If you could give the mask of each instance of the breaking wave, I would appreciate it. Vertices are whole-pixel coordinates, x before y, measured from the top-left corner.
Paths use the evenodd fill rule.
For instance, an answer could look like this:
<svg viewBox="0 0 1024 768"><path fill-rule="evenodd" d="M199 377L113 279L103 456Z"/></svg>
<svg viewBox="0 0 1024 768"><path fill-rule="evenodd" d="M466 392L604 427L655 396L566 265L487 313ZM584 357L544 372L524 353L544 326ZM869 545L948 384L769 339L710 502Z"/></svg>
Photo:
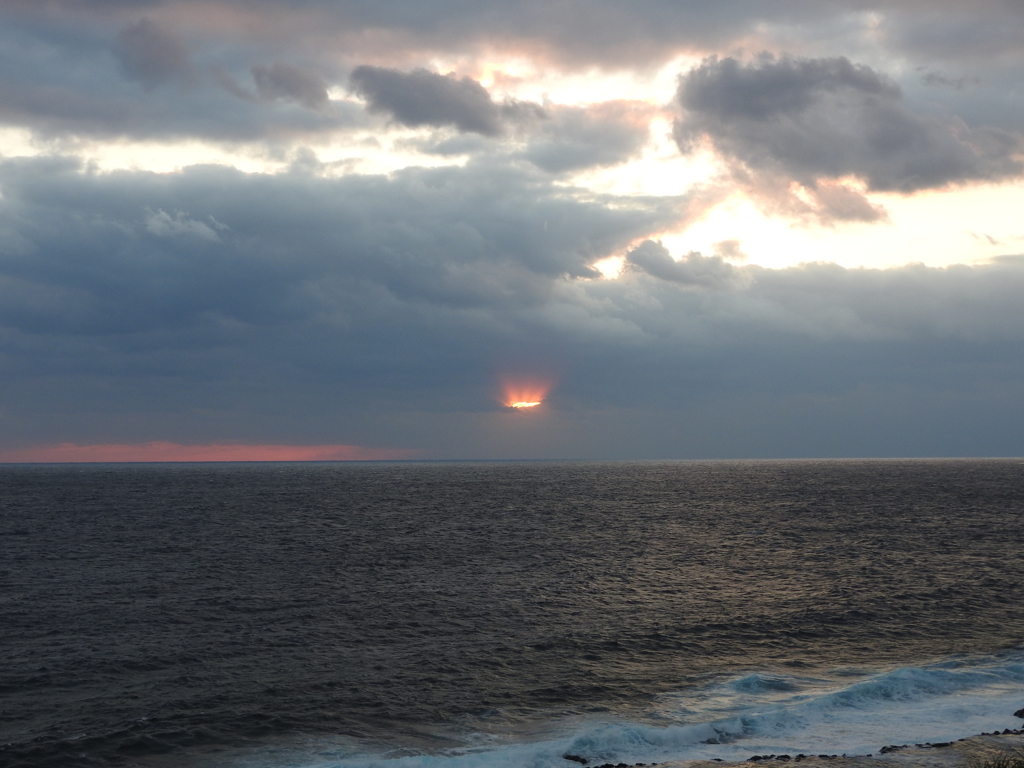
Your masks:
<svg viewBox="0 0 1024 768"><path fill-rule="evenodd" d="M565 754L584 758L589 765L650 763L696 759L745 760L754 754L871 754L888 744L952 741L986 731L1020 726L1012 712L1024 705L1024 654L1015 652L993 656L950 659L922 667L907 667L881 672L843 669L816 678L758 671L724 679L660 697L642 722L549 722L546 738L519 738L479 733L465 734L464 745L435 754L409 754L404 750L382 750L372 753L322 743L273 755L251 756L245 763L278 768L563 768L577 764L566 760Z"/></svg>

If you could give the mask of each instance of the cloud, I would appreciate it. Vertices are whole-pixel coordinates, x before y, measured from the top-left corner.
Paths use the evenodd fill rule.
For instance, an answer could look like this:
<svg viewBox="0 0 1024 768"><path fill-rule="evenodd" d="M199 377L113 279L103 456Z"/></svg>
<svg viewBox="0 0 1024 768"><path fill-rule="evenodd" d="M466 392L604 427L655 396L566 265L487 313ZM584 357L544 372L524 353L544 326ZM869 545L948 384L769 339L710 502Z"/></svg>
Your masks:
<svg viewBox="0 0 1024 768"><path fill-rule="evenodd" d="M1024 29L1024 22L1015 7L1000 0L988 0L968 7L953 1L933 3L920 0L905 0L896 4L877 3L876 7L885 13L885 42L888 47L905 52L908 57L932 64L938 61L949 63L1000 65L1021 56L1020 37Z"/></svg>
<svg viewBox="0 0 1024 768"><path fill-rule="evenodd" d="M225 228L218 225L216 221L211 221L213 227L203 222L193 220L181 211L177 211L174 217L161 210L147 212L145 220L145 228L149 233L161 236L192 235L206 240L215 241L220 239L214 228Z"/></svg>
<svg viewBox="0 0 1024 768"><path fill-rule="evenodd" d="M75 160L35 159L0 163L0 274L8 281L2 304L2 326L21 332L80 335L190 333L193 327L280 328L325 317L351 324L363 310L379 318L378 306L405 307L416 316L515 317L531 323L560 323L559 313L582 312L596 323L578 331L599 339L603 322L635 329L637 338L680 337L711 339L749 321L748 331L853 339L950 338L1008 338L1017 333L1015 296L1024 274L1024 259L1007 257L988 265L940 269L912 266L888 270L848 269L817 263L777 271L725 261L743 256L736 241L721 241L712 256L691 253L676 261L659 242L638 239L675 221L685 200L578 196L546 175L517 166L497 167L471 162L462 168L408 169L388 177L351 175L335 179L293 174L247 174L218 166L199 166L168 174L87 171ZM596 279L591 263L623 252L632 268L618 281ZM701 315L713 296L717 310ZM646 294L652 303L633 301Z"/></svg>
<svg viewBox="0 0 1024 768"><path fill-rule="evenodd" d="M322 77L314 71L285 62L277 61L269 66L255 65L251 69L259 95L266 100L283 99L292 100L310 109L321 109L328 103L328 97L326 85Z"/></svg>
<svg viewBox="0 0 1024 768"><path fill-rule="evenodd" d="M716 256L736 262L741 262L745 261L749 258L747 254L743 252L741 240L733 239L729 239L716 242L713 245L713 251Z"/></svg>
<svg viewBox="0 0 1024 768"><path fill-rule="evenodd" d="M766 46L775 38L790 41L790 49L834 48L844 44L863 49L864 35L871 34L872 45L893 52L908 52L922 62L953 58L990 60L1019 57L1020 18L1011 4L997 0L973 3L969 10L953 2L830 0L811 4L803 0L729 0L712 4L701 0L651 0L628 8L610 0L480 0L470 5L449 0L423 0L414 7L356 0L304 0L295 3L276 0L219 0L220 14L211 19L202 6L181 0L131 2L53 0L44 7L92 19L128 19L142 11L184 19L211 32L220 24L230 29L221 39L244 40L254 48L260 47L268 30L273 30L274 45L265 48L323 51L325 60L350 54L356 62L426 62L453 50L517 55L526 52L556 66L582 70L596 66L650 66L680 54L735 50L739 47ZM6 4L22 15L45 16L37 1L10 0Z"/></svg>
<svg viewBox="0 0 1024 768"><path fill-rule="evenodd" d="M394 69L362 65L355 68L349 79L355 92L367 101L367 109L373 113L390 115L394 120L408 127L431 126L435 127L452 126L460 131L492 136L502 133L506 119L515 117L524 110L525 106L513 102L505 105L495 103L486 89L472 78L443 75L420 68L406 74Z"/></svg>
<svg viewBox="0 0 1024 768"><path fill-rule="evenodd" d="M745 65L733 58L709 58L681 78L677 98L683 112L675 124L674 134L681 151L690 152L704 141L737 167L737 177L755 189L774 186L764 197L781 200L794 210L801 210L800 202L783 194L790 183L802 185L806 198L803 209L832 219L871 220L882 215L855 187L842 182L851 177L861 181L868 191L912 192L966 182L1004 179L1019 175L1023 168L1018 156L1023 145L1019 134L985 126L973 128L958 119L913 113L903 102L901 89L891 80L865 65L854 64L842 57L814 59L762 55Z"/></svg>
<svg viewBox="0 0 1024 768"><path fill-rule="evenodd" d="M150 19L146 18L125 28L118 34L114 50L127 77L141 83L146 90L150 91L160 85L171 82L189 84L195 82L195 75L185 45L180 38Z"/></svg>
<svg viewBox="0 0 1024 768"><path fill-rule="evenodd" d="M465 168L407 169L390 178L352 175L333 180L300 175L273 176L249 175L218 167L195 167L181 174L115 173L108 176L85 172L72 161L10 161L2 166L3 190L10 200L0 221L25 240L3 260L9 273L46 291L69 290L77 297L62 314L46 301L25 315L27 321L103 334L164 325L186 327L215 315L246 323L276 322L295 313L313 313L330 290L355 291L362 281L407 301L455 307L526 307L543 301L555 279L599 274L589 265L618 251L649 228L663 226L675 218L678 200L576 200L544 175L524 169L471 164ZM9 314L24 306L21 299L5 308Z"/></svg>
<svg viewBox="0 0 1024 768"><path fill-rule="evenodd" d="M718 255L706 257L698 252L691 252L678 261L672 258L669 252L660 242L645 240L626 254L626 260L629 265L659 279L684 285L721 288L736 284L743 279L744 273ZM731 248L727 245L722 248L730 253L735 252L735 247Z"/></svg>
<svg viewBox="0 0 1024 768"><path fill-rule="evenodd" d="M325 102L325 90L340 83L344 72L356 64L374 64L366 84L379 98L379 111L402 124L447 127L494 137L532 119L537 105L500 102L474 81L414 68L440 61L460 61L470 68L508 57L531 58L540 69L585 71L594 67L639 73L679 55L763 45L806 51L825 45L847 54L860 51L870 6L859 3L744 0L722 3L654 1L628 10L609 2L519 0L514 3L481 2L470 8L443 0L427 0L413 12L347 0L340 2L267 3L224 0L213 14L202 4L168 0L157 3L7 3L0 12L0 47L4 52L4 75L0 83L0 121L30 127L46 138L113 136L134 138L195 137L216 141L305 140L367 123L364 111L344 98ZM887 3L875 14L880 60L901 60L911 51L909 66L935 67L935 51L964 53L948 76L972 79L980 74L970 69L994 30L1002 42L979 87L930 95L956 105L955 113L1013 133L1021 120L1021 105L1005 96L1016 82L1021 58L1012 45L1016 20L1006 8L992 2L968 14L946 5L939 14L915 2ZM570 137L573 128L566 122L563 139L538 140L530 152L541 167L552 168L577 156L607 164L592 141ZM994 135L969 138L968 145L999 141ZM617 146L628 156L628 135ZM908 88L920 87L915 71ZM608 133L606 147L620 140Z"/></svg>
<svg viewBox="0 0 1024 768"><path fill-rule="evenodd" d="M76 16L16 14L0 9L0 49L3 59L3 75L0 79L0 125L27 127L38 140L59 142L103 139L157 141L190 138L216 143L309 141L313 137L324 137L367 126L371 122L360 105L348 100L322 102L315 72L279 62L264 66L264 95L249 91L238 84L252 78L251 61L275 60L257 46L223 40L212 33L199 35L188 25L188 14L175 16L173 32L167 21L146 19L125 26L117 19L103 20L114 28L99 24L74 23ZM294 102L313 108L294 109ZM120 26L121 35L110 48Z"/></svg>
<svg viewBox="0 0 1024 768"><path fill-rule="evenodd" d="M649 138L652 109L649 105L622 101L609 101L581 107L549 104L542 109L537 105L524 102L502 105L508 131L505 142L500 144L478 134L438 135L407 140L402 144L418 151L442 156L461 155L489 156L496 161L506 162L524 160L550 174L568 174L592 168L611 166L628 161L641 153Z"/></svg>
<svg viewBox="0 0 1024 768"><path fill-rule="evenodd" d="M853 449L877 453L889 444L922 451L921 432L947 425L931 445L950 448L988 429L979 451L1009 450L1024 421L1024 333L1019 322L1019 296L1024 287L1024 257L944 270L915 265L881 271L812 263L779 271L725 262L739 253L736 243L720 243L714 256L690 254L677 261L656 241L629 244L668 227L682 202L584 196L525 164L497 167L473 161L460 168L410 169L389 176L259 175L209 165L166 174L136 172L96 173L71 160L37 159L0 164L0 353L6 444L136 445L161 440L180 445L413 445L432 457L535 455L848 455ZM561 371L542 436L503 421L497 375L549 367ZM630 266L618 280L596 279L588 266L599 258L626 253Z"/></svg>
<svg viewBox="0 0 1024 768"><path fill-rule="evenodd" d="M142 11L155 17L181 19L220 38L270 50L322 50L324 60L351 55L354 61L384 62L387 66L429 61L454 49L510 55L529 54L557 66L585 70L593 66L651 65L682 51L732 49L739 40L748 40L769 25L795 22L806 25L824 24L862 9L863 3L841 2L808 3L803 0L731 0L714 4L699 0L652 0L631 8L610 0L480 0L471 4L449 0L424 0L413 6L350 0L219 0L213 7L184 0L137 0L90 2L82 0L50 0L43 9L33 0L7 0L17 13L45 18L49 10L94 21L134 19Z"/></svg>
<svg viewBox="0 0 1024 768"><path fill-rule="evenodd" d="M545 108L545 120L538 120L532 127L533 133L522 156L540 168L553 173L575 171L596 166L610 166L626 161L640 152L648 138L652 109L647 105L629 102L609 101L584 107L552 106Z"/></svg>
<svg viewBox="0 0 1024 768"><path fill-rule="evenodd" d="M977 86L981 84L981 79L976 77L972 78L961 77L957 78L951 78L936 72L930 71L926 71L921 76L921 81L924 85L933 86L949 87L958 90L962 90L969 85Z"/></svg>

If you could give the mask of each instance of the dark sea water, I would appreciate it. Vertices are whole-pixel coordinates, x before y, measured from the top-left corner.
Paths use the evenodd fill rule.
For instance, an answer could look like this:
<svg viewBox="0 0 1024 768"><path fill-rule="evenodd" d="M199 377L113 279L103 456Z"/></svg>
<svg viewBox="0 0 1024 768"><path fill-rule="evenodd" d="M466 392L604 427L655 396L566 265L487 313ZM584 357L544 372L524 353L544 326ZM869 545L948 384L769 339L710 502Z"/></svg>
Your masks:
<svg viewBox="0 0 1024 768"><path fill-rule="evenodd" d="M0 471L0 766L210 766L571 767L564 753L615 764L710 756L737 761L761 752L867 753L889 743L944 740L1022 724L1011 713L1024 705L1024 468L1022 460L888 461L1 466Z"/></svg>

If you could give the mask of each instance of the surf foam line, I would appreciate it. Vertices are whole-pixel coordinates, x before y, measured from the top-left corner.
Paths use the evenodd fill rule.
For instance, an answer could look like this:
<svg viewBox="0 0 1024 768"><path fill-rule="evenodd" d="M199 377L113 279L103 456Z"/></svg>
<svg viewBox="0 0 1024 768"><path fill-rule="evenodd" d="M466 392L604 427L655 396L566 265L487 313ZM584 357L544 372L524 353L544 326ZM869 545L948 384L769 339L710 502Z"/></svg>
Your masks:
<svg viewBox="0 0 1024 768"><path fill-rule="evenodd" d="M752 672L660 697L645 722L591 722L542 740L497 742L492 734L466 733L464 746L441 753L410 755L407 750L354 754L351 747L334 750L324 745L303 754L253 756L243 764L271 768L568 768L566 753L583 757L591 766L606 763L657 763L675 760L716 759L739 762L757 754L873 754L884 745L951 741L988 731L1020 727L1021 721L1011 713L1024 706L1024 653L1018 651L982 657L955 657L935 664L871 673L862 669L841 669L820 677L803 677L774 672ZM560 725L553 721L548 733L558 733Z"/></svg>

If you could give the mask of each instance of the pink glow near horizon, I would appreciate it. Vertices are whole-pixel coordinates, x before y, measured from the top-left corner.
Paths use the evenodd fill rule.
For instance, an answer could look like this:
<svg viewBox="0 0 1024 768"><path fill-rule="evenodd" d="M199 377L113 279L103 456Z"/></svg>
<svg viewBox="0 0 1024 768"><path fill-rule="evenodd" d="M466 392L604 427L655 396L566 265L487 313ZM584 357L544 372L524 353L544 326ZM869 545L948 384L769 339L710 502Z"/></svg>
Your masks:
<svg viewBox="0 0 1024 768"><path fill-rule="evenodd" d="M66 463L109 462L218 462L253 461L334 461L393 460L415 458L417 451L405 449L380 449L349 445L210 444L200 445L184 445L163 441L135 444L103 444L81 445L73 443L64 443L0 451L0 463Z"/></svg>

